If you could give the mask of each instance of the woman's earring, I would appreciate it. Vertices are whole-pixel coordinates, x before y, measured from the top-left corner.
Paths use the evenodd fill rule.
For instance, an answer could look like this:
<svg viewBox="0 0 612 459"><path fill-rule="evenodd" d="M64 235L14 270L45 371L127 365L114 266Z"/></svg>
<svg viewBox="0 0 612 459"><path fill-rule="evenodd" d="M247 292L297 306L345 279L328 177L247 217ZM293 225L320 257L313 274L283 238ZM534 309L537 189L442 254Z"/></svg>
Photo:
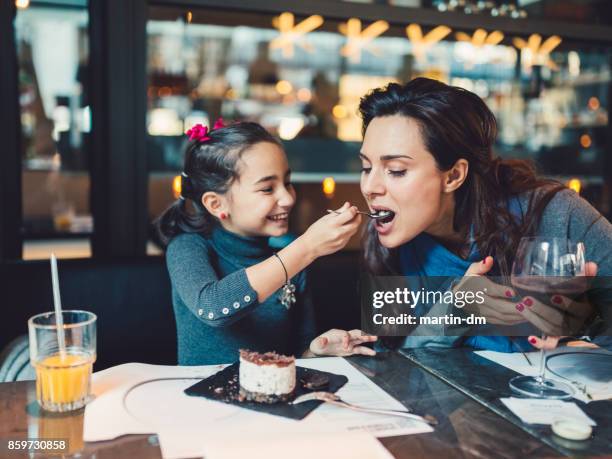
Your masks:
<svg viewBox="0 0 612 459"><path fill-rule="evenodd" d="M224 220L227 218L227 214L223 212L220 213L220 217L223 221Z"/></svg>

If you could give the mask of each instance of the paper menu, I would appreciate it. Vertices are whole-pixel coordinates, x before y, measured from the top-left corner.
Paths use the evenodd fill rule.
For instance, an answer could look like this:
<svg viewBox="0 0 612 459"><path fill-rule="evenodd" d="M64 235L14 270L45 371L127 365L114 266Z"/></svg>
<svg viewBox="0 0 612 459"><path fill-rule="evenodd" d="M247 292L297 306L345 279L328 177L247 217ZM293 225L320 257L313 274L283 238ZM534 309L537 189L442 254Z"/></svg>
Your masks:
<svg viewBox="0 0 612 459"><path fill-rule="evenodd" d="M364 417L362 413L347 409L342 409L329 405L322 405L313 412L311 416L313 420L320 418L333 425L341 426L350 431L366 431L377 437L397 436L434 431L431 427L424 423L404 418L369 413ZM401 410L406 409L403 405L374 383L345 360L340 358L327 358L323 359L304 359L299 361L298 365L329 372L342 374L348 377L349 382L336 393L344 400L364 407ZM338 366L338 360L342 362L342 366Z"/></svg>
<svg viewBox="0 0 612 459"><path fill-rule="evenodd" d="M597 424L581 410L576 403L557 400L538 399L528 398L501 398L500 400L518 417L525 423L534 424L544 424L551 425L556 421L562 419L569 419L593 426Z"/></svg>

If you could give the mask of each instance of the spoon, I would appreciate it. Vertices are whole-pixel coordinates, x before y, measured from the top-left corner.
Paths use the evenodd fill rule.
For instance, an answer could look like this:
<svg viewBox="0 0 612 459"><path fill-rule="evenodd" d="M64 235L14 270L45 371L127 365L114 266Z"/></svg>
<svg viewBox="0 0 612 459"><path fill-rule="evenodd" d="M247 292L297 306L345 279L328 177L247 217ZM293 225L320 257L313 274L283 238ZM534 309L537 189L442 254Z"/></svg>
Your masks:
<svg viewBox="0 0 612 459"><path fill-rule="evenodd" d="M430 425L437 425L438 423L437 419L430 415L426 415L422 416L405 411L386 409L382 409L370 408L352 404L343 400L335 394L323 391L306 393L298 397L288 404L295 405L312 400L319 400L324 402L358 411L387 415L398 416L426 423Z"/></svg>
<svg viewBox="0 0 612 459"><path fill-rule="evenodd" d="M375 213L371 213L362 211L357 211L357 213L365 215L375 220L387 218L392 212L387 210ZM330 213L340 214L340 212L328 209L327 212Z"/></svg>

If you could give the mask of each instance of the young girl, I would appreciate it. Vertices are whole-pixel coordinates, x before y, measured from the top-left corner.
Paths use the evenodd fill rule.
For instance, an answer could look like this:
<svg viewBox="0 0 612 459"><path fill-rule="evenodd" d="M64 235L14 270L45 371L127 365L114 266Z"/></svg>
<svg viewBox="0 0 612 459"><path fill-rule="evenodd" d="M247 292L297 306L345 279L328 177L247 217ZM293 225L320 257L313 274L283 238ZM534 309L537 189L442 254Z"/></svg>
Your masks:
<svg viewBox="0 0 612 459"><path fill-rule="evenodd" d="M370 271L375 274L398 273L433 282L436 276L509 275L520 238L530 236L567 238L585 243L588 275L610 276L612 272L612 225L582 198L558 183L537 177L530 163L520 160L503 160L493 156L492 149L497 130L495 117L478 96L466 90L425 78L417 78L404 85L394 84L373 91L361 100L360 109L363 120L364 139L361 151L362 167L361 190L371 209L393 211L389 219L369 223L365 245L365 259ZM558 311L534 298L517 296L512 289L504 288L483 277L482 282L488 290L482 313L508 324L529 322L544 331ZM453 346L462 345L508 352L535 347L551 347L556 345L556 337L544 342L534 335L526 339L512 339L506 336L457 336L413 337L404 340L403 346ZM598 328L592 330L600 344L610 346L609 336L612 329L612 287L608 281L604 287L589 292L589 299L595 300L599 322ZM569 314L589 313L588 305L576 305L570 310L562 294L551 297L552 303L563 304Z"/></svg>
<svg viewBox="0 0 612 459"><path fill-rule="evenodd" d="M182 176L182 196L159 218L158 227L162 238L167 244L166 260L171 280L178 338L178 362L182 365L198 365L236 361L239 348L299 355L341 355L360 354L373 355L374 351L360 344L377 340L356 330L350 332L331 330L311 342L315 334L313 315L304 269L317 258L341 250L359 227L362 218L348 202L334 214L328 214L312 224L304 234L275 254L269 243L269 238L287 234L289 217L295 202L295 191L291 183L287 158L279 142L258 124L245 122L224 126L219 120L211 131L199 124L187 133L192 141L187 148Z"/></svg>

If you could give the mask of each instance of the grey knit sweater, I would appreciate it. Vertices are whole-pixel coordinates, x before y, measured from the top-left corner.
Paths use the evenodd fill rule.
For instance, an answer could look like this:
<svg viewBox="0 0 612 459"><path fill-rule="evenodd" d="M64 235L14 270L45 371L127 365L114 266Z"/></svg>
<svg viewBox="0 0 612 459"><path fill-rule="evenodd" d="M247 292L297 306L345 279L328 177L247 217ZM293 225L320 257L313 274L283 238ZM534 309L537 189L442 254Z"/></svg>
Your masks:
<svg viewBox="0 0 612 459"><path fill-rule="evenodd" d="M586 260L598 263L598 272L589 292L589 297L598 314L598 318L589 330L592 340L604 348L612 349L612 224L585 200L571 190L563 190L555 195L545 208L535 236L546 237L559 237L584 242L586 250ZM457 346L463 339L459 336L408 336L401 346L406 348L425 347L446 347ZM513 203L519 205L511 211L522 218L528 208L529 194L525 194ZM440 272L435 275L449 275L449 273Z"/></svg>
<svg viewBox="0 0 612 459"><path fill-rule="evenodd" d="M166 261L172 285L173 306L176 320L178 340L178 364L183 365L195 365L227 363L237 360L239 348L246 348L262 352L275 351L290 355L303 353L315 335L313 311L304 271L295 276L291 282L296 285L297 302L288 310L278 301L279 291L260 304L257 299L257 294L248 281L245 269L264 260L274 254L267 237L242 237L218 227L208 236L196 233L182 234L172 239L167 248Z"/></svg>

